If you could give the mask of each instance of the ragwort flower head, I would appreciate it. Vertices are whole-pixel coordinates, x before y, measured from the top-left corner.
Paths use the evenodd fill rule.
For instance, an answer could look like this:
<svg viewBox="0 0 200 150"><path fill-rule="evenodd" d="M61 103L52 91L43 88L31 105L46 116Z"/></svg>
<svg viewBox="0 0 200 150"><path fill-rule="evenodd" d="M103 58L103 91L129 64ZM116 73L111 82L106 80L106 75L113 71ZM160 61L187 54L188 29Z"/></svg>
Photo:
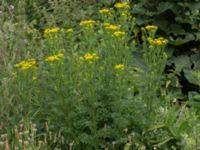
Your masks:
<svg viewBox="0 0 200 150"><path fill-rule="evenodd" d="M96 21L92 20L84 20L86 21L81 21L80 24L80 26L93 27L95 25Z"/></svg>
<svg viewBox="0 0 200 150"><path fill-rule="evenodd" d="M124 70L125 68L124 64L117 64L116 66L115 64L115 69L118 70Z"/></svg>
<svg viewBox="0 0 200 150"><path fill-rule="evenodd" d="M53 33L57 33L62 31L64 30L57 27L53 28L47 28L44 30L44 34Z"/></svg>
<svg viewBox="0 0 200 150"><path fill-rule="evenodd" d="M96 53L86 53L83 58L86 60L90 60L88 61L99 59L99 58Z"/></svg>
<svg viewBox="0 0 200 150"><path fill-rule="evenodd" d="M145 28L145 29L150 30L157 30L158 28L158 26L152 25L147 25Z"/></svg>
<svg viewBox="0 0 200 150"><path fill-rule="evenodd" d="M60 54L49 56L45 59L45 61L50 62L57 61L61 59L64 59L64 55L65 54L61 53Z"/></svg>
<svg viewBox="0 0 200 150"><path fill-rule="evenodd" d="M69 28L65 31L68 33L74 32L73 31L73 29L71 28Z"/></svg>
<svg viewBox="0 0 200 150"><path fill-rule="evenodd" d="M126 3L116 3L114 6L115 8L120 9L126 9L130 8L129 3L125 2Z"/></svg>
<svg viewBox="0 0 200 150"><path fill-rule="evenodd" d="M119 31L117 31L113 33L113 36L117 37L121 37L125 35L125 32Z"/></svg>
<svg viewBox="0 0 200 150"><path fill-rule="evenodd" d="M16 64L15 65L16 68L21 68L19 69L26 70L32 68L32 67L36 67L36 60L34 59L30 59L28 60L24 60Z"/></svg>
<svg viewBox="0 0 200 150"><path fill-rule="evenodd" d="M109 30L113 30L111 31L115 30L119 30L120 29L120 25L116 25L108 24L103 26L105 26L105 29Z"/></svg>
<svg viewBox="0 0 200 150"><path fill-rule="evenodd" d="M160 38L154 38L156 39L150 38L148 38L149 43L153 45L163 46L167 44L168 42L168 40L162 37L158 37Z"/></svg>
<svg viewBox="0 0 200 150"><path fill-rule="evenodd" d="M110 13L110 10L105 8L104 9L100 9L99 12L101 14L106 14Z"/></svg>

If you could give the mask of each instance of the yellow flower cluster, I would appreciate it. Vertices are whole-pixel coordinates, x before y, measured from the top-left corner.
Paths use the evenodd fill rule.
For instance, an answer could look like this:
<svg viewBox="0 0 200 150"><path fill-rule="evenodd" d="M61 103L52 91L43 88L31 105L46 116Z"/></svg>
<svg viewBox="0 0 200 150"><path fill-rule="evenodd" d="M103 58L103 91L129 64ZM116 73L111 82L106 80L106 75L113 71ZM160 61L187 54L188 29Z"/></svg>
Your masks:
<svg viewBox="0 0 200 150"><path fill-rule="evenodd" d="M126 33L121 31L117 31L113 33L113 36L118 37L124 36L125 34Z"/></svg>
<svg viewBox="0 0 200 150"><path fill-rule="evenodd" d="M105 29L109 30L113 30L111 31L115 30L119 30L120 29L120 25L114 25L107 23L108 24L104 24L105 28Z"/></svg>
<svg viewBox="0 0 200 150"><path fill-rule="evenodd" d="M99 58L96 53L86 53L82 58L81 56L82 59L89 60L89 61L99 59Z"/></svg>
<svg viewBox="0 0 200 150"><path fill-rule="evenodd" d="M124 64L117 64L116 66L115 64L115 69L118 70L124 70L125 68Z"/></svg>
<svg viewBox="0 0 200 150"><path fill-rule="evenodd" d="M168 40L162 37L160 37L155 39L151 38L148 38L149 43L153 45L160 45L158 46L166 45L168 41Z"/></svg>
<svg viewBox="0 0 200 150"><path fill-rule="evenodd" d="M69 28L65 31L68 33L74 32L73 31L73 29L71 28Z"/></svg>
<svg viewBox="0 0 200 150"><path fill-rule="evenodd" d="M145 29L150 30L157 30L159 28L157 26L153 25L147 25L145 28Z"/></svg>
<svg viewBox="0 0 200 150"><path fill-rule="evenodd" d="M80 27L81 26L93 27L96 22L97 21L91 20L84 20L86 21L81 21L80 23Z"/></svg>
<svg viewBox="0 0 200 150"><path fill-rule="evenodd" d="M63 30L57 27L53 28L48 28L44 30L45 35L46 34L51 33L56 33L62 31L63 31Z"/></svg>
<svg viewBox="0 0 200 150"><path fill-rule="evenodd" d="M65 30L61 28L56 27L54 28L48 28L44 30L44 34L47 35L45 34L55 33L62 32ZM67 28L69 29L66 29L67 34L68 33L73 32L73 29L71 28Z"/></svg>
<svg viewBox="0 0 200 150"><path fill-rule="evenodd" d="M120 31L116 31L118 30L122 27L119 25L115 25L107 23L104 23L104 25L105 29L113 31L115 31L111 34L116 37L120 37L125 35L125 32Z"/></svg>
<svg viewBox="0 0 200 150"><path fill-rule="evenodd" d="M15 63L15 67L19 68L23 70L26 70L30 68L35 66L36 64L36 60L34 59L28 59L30 60L25 60L20 62L16 64Z"/></svg>
<svg viewBox="0 0 200 150"><path fill-rule="evenodd" d="M60 54L49 56L44 60L46 61L50 61L48 62L56 61L62 59L64 59L64 55L65 54L61 53Z"/></svg>
<svg viewBox="0 0 200 150"><path fill-rule="evenodd" d="M125 9L130 8L129 3L125 2L126 3L116 3L114 6L115 8L120 9Z"/></svg>
<svg viewBox="0 0 200 150"><path fill-rule="evenodd" d="M105 9L100 9L99 12L101 14L106 13L110 13L110 10L108 9L103 8Z"/></svg>

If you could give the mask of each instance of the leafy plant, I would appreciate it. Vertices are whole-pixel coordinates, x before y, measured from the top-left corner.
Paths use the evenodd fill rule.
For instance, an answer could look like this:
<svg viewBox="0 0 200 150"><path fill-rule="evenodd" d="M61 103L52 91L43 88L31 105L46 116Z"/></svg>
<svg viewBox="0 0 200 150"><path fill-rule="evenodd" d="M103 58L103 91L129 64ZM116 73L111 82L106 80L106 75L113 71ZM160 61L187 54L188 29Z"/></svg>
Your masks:
<svg viewBox="0 0 200 150"><path fill-rule="evenodd" d="M162 28L154 25L147 25L142 24L142 28L137 27L138 18L131 16L132 4L126 3L115 3L102 1L104 6L97 11L99 3L91 7L96 9L86 12L86 14L99 14L93 18L75 15L75 21L68 21L65 10L80 11L75 9L79 1L69 2L65 0L59 1L48 1L45 5L44 9L40 10L36 6L44 1L35 1L34 5L26 1L13 2L14 8L6 7L10 5L5 0L1 8L4 12L2 16L0 34L1 47L0 60L1 69L0 80L0 132L4 136L0 138L0 146L7 149L7 145L12 148L23 148L30 147L34 149L41 149L41 139L45 149L59 148L66 149L123 149L127 150L134 149L183 149L187 150L199 148L199 111L199 94L196 89L188 92L188 97L182 95L181 86L184 80L179 80L183 73L185 80L198 87L199 76L198 53L190 55L176 55L170 59L167 45L173 41L160 36ZM37 134L31 135L36 128L30 121L38 123ZM188 102L181 102L177 99L189 99ZM87 4L92 4L96 1L83 1ZM156 3L148 3L148 7ZM72 4L72 9L68 7L68 4ZM163 11L166 11L163 3ZM30 142L34 136L34 142ZM44 126L47 121L49 125ZM165 70L169 74L164 74ZM22 125L18 127L20 121ZM51 136L54 131L54 137ZM41 30L36 30L35 27Z"/></svg>

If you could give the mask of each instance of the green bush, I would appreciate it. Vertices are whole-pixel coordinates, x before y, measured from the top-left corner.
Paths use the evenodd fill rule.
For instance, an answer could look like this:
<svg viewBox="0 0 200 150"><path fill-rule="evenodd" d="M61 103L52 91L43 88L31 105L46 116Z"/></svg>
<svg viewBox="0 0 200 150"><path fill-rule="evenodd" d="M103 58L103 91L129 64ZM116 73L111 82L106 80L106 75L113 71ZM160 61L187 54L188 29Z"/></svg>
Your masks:
<svg viewBox="0 0 200 150"><path fill-rule="evenodd" d="M74 1L68 0L37 0L21 1L11 0L7 1L3 0L4 1L0 2L1 6L5 9L9 8L11 5L15 7L13 11L14 15L18 15L22 14L21 9L24 10L23 16L24 14L28 23L34 23L34 26L41 30L48 26L57 26L57 25L65 27L70 26L74 26L76 23L84 18L90 18L91 16L95 16L95 14L97 14L99 6L101 6L101 2L100 4L97 0L72 0Z"/></svg>
<svg viewBox="0 0 200 150"><path fill-rule="evenodd" d="M162 0L152 1L146 0L142 0L140 1L134 1L133 8L132 10L133 14L137 16L137 24L140 25L148 24L150 23L159 26L161 31L170 39L170 44L175 45L180 45L193 41L199 41L200 39L199 29L200 13L200 4L198 0L189 0L183 1L181 2L177 0L169 1Z"/></svg>
<svg viewBox="0 0 200 150"><path fill-rule="evenodd" d="M133 0L132 3L132 11L133 15L137 17L136 21L137 25L142 26L149 24L153 24L159 26L159 34L169 39L168 50L168 54L171 55L166 68L167 75L169 79L170 85L173 91L176 91L178 99L187 99L188 94L194 91L199 92L199 87L200 87L198 83L199 77L193 74L197 74L200 67L199 61L200 57L199 53L200 45L199 46L200 38L200 23L199 25L200 17L200 4L198 0L190 0L182 1L174 0L170 1L160 0L143 0L137 1Z"/></svg>
<svg viewBox="0 0 200 150"><path fill-rule="evenodd" d="M200 4L198 0L190 0L182 1L174 0L170 1L160 0L153 1L155 0L132 0L131 3L132 15L136 17L136 22L139 27L151 24L159 26L159 34L169 39L168 50L168 54L171 56L166 66L166 71L170 84L171 89L177 93L177 99L187 99L190 94L194 92L200 92L200 87L198 83L199 78L197 74L198 74L200 66L199 60L200 58L199 52L200 46L199 42L200 40ZM108 1L101 1L105 5L113 5L118 0ZM136 34L140 35L137 30L135 33Z"/></svg>

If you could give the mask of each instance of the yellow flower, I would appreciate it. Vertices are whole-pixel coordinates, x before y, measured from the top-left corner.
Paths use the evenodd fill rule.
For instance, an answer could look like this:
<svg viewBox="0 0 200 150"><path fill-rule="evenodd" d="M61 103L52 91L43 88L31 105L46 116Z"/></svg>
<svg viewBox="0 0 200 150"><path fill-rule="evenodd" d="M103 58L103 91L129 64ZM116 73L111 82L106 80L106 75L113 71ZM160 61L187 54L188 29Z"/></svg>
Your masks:
<svg viewBox="0 0 200 150"><path fill-rule="evenodd" d="M115 69L118 70L124 70L125 68L124 64L117 64L116 66L115 64Z"/></svg>
<svg viewBox="0 0 200 150"><path fill-rule="evenodd" d="M125 2L126 3L116 3L114 6L115 8L120 9L125 9L130 8L129 3Z"/></svg>
<svg viewBox="0 0 200 150"><path fill-rule="evenodd" d="M44 30L45 35L46 34L51 33L56 33L61 31L63 30L57 27L54 28L48 28Z"/></svg>
<svg viewBox="0 0 200 150"><path fill-rule="evenodd" d="M71 28L69 28L65 31L68 33L74 32L73 31L73 29Z"/></svg>
<svg viewBox="0 0 200 150"><path fill-rule="evenodd" d="M34 59L30 59L28 60L24 61L26 60L24 60L16 64L15 63L15 67L19 68L23 70L26 70L36 65L36 60Z"/></svg>
<svg viewBox="0 0 200 150"><path fill-rule="evenodd" d="M93 27L96 22L97 21L91 20L84 20L86 21L81 21L80 23L80 27L81 26Z"/></svg>
<svg viewBox="0 0 200 150"><path fill-rule="evenodd" d="M120 36L124 36L125 34L126 33L121 31L117 31L113 33L113 36L120 37Z"/></svg>
<svg viewBox="0 0 200 150"><path fill-rule="evenodd" d="M93 54L89 53L87 53L84 55L84 59L87 60L94 60L99 58L96 53L91 53Z"/></svg>
<svg viewBox="0 0 200 150"><path fill-rule="evenodd" d="M64 54L60 53L60 54L49 56L45 59L45 61L49 61L50 62L60 60L60 59L64 59Z"/></svg>
<svg viewBox="0 0 200 150"><path fill-rule="evenodd" d="M157 26L153 25L147 25L145 28L145 29L150 30L157 30L159 28Z"/></svg>
<svg viewBox="0 0 200 150"><path fill-rule="evenodd" d="M105 9L101 9L100 8L99 13L103 14L104 13L110 13L110 11L111 10L107 9L103 8Z"/></svg>
<svg viewBox="0 0 200 150"><path fill-rule="evenodd" d="M151 38L148 38L149 43L153 45L158 45L159 46L166 45L168 41L168 40L162 37L160 37L155 39Z"/></svg>
<svg viewBox="0 0 200 150"><path fill-rule="evenodd" d="M105 29L110 30L116 30L120 29L120 25L119 25L105 24L107 25L105 26L104 24L105 28Z"/></svg>

